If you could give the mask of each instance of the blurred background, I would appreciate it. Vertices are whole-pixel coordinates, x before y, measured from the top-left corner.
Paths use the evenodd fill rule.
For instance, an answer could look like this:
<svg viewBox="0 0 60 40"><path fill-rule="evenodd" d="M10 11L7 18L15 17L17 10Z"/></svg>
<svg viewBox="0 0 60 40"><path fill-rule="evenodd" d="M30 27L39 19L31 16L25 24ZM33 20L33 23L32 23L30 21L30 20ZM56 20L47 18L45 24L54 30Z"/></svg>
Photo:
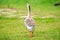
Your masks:
<svg viewBox="0 0 60 40"><path fill-rule="evenodd" d="M56 8L55 4L60 2L60 0L0 0L0 18L1 16L8 17L16 17L17 14L19 18L21 16L26 16L27 14L27 10L26 5L28 2L31 6L31 15L33 15L35 17L59 17L60 16L59 12L60 14L60 6L57 6ZM7 13L6 14L6 12L7 12Z"/></svg>
<svg viewBox="0 0 60 40"><path fill-rule="evenodd" d="M55 5L55 4L60 3L60 0L0 0L0 40L56 40L60 40L60 30L59 32L60 28L60 5L56 6ZM31 7L31 15L32 17L35 21L36 25L36 29L34 33L34 37L31 39L29 38L28 34L29 34L26 29L24 23L24 21L27 15L27 9L26 4L29 3Z"/></svg>

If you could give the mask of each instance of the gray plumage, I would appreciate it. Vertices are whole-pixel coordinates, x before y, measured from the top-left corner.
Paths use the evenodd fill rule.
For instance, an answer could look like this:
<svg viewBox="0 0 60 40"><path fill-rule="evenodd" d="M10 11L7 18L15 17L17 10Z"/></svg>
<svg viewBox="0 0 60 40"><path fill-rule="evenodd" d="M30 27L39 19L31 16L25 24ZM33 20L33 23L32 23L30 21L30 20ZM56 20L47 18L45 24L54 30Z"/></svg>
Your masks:
<svg viewBox="0 0 60 40"><path fill-rule="evenodd" d="M30 7L30 5L28 4L27 3L28 15L25 20L25 24L27 29L33 32L35 28L35 24L33 19L31 17L30 10L31 12Z"/></svg>
<svg viewBox="0 0 60 40"><path fill-rule="evenodd" d="M35 26L34 20L31 18L26 18L25 21L26 26L33 27Z"/></svg>

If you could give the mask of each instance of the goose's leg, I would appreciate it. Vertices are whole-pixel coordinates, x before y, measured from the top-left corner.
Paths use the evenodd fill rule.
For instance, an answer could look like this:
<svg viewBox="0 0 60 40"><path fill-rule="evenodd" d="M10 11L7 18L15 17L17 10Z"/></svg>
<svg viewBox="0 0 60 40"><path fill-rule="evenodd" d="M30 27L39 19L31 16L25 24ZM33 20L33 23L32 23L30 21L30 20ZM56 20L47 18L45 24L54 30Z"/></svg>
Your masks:
<svg viewBox="0 0 60 40"><path fill-rule="evenodd" d="M32 31L28 31L29 33L29 37L32 38L33 36L33 32Z"/></svg>

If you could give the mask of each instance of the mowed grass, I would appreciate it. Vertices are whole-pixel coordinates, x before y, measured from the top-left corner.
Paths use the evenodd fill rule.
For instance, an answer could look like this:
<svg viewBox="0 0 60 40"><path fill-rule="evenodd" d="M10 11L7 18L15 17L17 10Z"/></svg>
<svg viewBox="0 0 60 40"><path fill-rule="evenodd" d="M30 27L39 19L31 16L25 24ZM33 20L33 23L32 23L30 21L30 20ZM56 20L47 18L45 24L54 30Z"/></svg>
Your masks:
<svg viewBox="0 0 60 40"><path fill-rule="evenodd" d="M60 1L60 0L31 0L33 1L27 0L2 0L4 1L0 0L0 8L9 8L16 9L18 12L16 14L18 18L3 18L6 17L4 15L0 17L0 40L60 40L60 6L55 7L54 4ZM26 16L27 15L27 11L26 4L27 2L30 3L31 7L31 15L36 18L34 18L36 24L36 28L34 32L34 37L33 38L29 38L29 36L27 35L29 35L28 31L27 31L25 26L24 23L24 18L19 18L21 16ZM52 16L52 18L39 18L42 17L47 17L48 16ZM22 10L22 11L21 12L21 10ZM2 18L1 19L1 17L2 17ZM55 19L55 17L56 17L56 18Z"/></svg>
<svg viewBox="0 0 60 40"><path fill-rule="evenodd" d="M0 40L60 40L60 30L59 32L60 28L60 25L59 27L60 23L60 18L34 18L36 24L36 28L34 32L34 37L33 38L29 38L28 34L29 34L27 30L26 29L25 25L24 24L24 18L17 19L15 18L0 18Z"/></svg>

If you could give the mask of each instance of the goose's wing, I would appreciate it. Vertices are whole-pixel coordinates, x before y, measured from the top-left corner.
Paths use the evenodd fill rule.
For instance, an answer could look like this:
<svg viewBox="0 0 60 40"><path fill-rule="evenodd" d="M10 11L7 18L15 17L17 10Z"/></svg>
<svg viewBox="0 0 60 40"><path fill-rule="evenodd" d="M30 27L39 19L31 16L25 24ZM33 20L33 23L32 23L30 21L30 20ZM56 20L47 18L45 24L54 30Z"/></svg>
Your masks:
<svg viewBox="0 0 60 40"><path fill-rule="evenodd" d="M29 19L25 19L25 25L30 27L34 27L35 25L34 20L31 18L27 18Z"/></svg>

